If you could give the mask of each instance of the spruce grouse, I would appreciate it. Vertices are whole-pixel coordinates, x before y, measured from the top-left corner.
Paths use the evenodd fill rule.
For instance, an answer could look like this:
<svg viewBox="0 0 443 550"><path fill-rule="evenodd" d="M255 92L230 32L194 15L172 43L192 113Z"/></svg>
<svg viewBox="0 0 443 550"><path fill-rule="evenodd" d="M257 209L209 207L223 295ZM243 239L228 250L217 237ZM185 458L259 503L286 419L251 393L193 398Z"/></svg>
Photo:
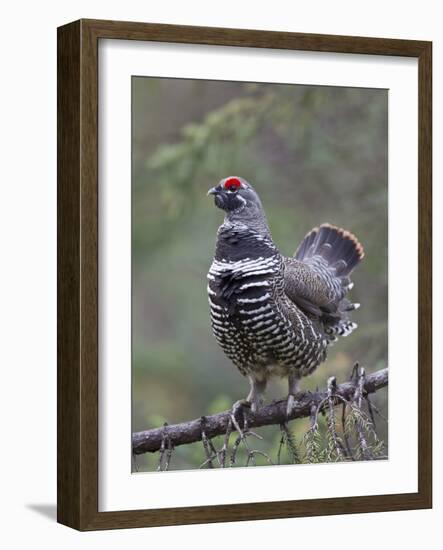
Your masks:
<svg viewBox="0 0 443 550"><path fill-rule="evenodd" d="M287 414L292 412L300 378L310 374L325 360L328 346L340 336L347 336L358 326L349 319L349 312L358 308L360 304L352 303L345 296L353 285L348 277L364 255L363 248L352 233L326 223L311 230L304 238L293 257L284 257L273 242L261 201L250 183L240 177L227 177L207 193L214 196L216 206L225 211L225 218L218 231L214 258L208 274L208 293L213 333L225 354L250 381L250 391L246 400L254 412L261 405L268 378L276 375L288 378L288 397Z"/></svg>

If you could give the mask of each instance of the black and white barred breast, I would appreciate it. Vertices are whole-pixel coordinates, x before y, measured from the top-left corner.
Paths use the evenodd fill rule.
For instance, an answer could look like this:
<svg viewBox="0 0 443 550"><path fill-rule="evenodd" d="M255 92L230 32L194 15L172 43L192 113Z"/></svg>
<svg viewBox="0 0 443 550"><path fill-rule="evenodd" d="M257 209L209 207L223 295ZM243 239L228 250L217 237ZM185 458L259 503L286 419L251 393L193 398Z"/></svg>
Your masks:
<svg viewBox="0 0 443 550"><path fill-rule="evenodd" d="M335 335L327 332L319 316L303 309L288 296L285 273L294 267L288 265L288 259L283 257L275 246L271 238L265 237L240 223L225 223L219 228L215 256L208 274L208 292L213 332L217 341L225 353L244 375L265 370L266 374L278 374L285 376L295 369L299 377L309 374L326 358L326 348Z"/></svg>

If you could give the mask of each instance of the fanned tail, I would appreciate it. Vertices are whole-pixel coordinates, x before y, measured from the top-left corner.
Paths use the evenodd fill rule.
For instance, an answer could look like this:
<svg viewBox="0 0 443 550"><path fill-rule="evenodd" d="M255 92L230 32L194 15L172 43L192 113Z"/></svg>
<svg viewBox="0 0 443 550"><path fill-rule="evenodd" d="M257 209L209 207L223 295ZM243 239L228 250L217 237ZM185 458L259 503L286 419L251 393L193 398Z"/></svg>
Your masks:
<svg viewBox="0 0 443 550"><path fill-rule="evenodd" d="M308 260L318 255L327 262L329 269L333 269L337 277L347 277L364 257L364 249L355 236L350 232L330 224L322 224L320 227L312 229L305 237L298 248L294 256L298 260Z"/></svg>
<svg viewBox="0 0 443 550"><path fill-rule="evenodd" d="M305 237L294 255L297 260L310 264L316 270L326 269L337 285L337 299L326 307L321 307L322 313L321 320L325 328L325 332L330 342L334 342L338 336L346 336L350 334L357 328L357 324L349 320L349 313L359 308L360 304L352 302L344 296L354 286L350 279L350 274L364 257L364 251L362 246L353 234L341 228L328 224L323 224L319 227L312 229Z"/></svg>

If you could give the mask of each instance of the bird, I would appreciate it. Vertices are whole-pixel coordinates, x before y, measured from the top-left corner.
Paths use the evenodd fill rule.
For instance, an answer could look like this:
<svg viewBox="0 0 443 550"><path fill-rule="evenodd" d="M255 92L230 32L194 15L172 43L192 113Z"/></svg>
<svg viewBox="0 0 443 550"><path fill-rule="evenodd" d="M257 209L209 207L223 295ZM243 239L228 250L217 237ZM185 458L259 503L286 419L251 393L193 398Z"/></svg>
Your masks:
<svg viewBox="0 0 443 550"><path fill-rule="evenodd" d="M250 391L246 398L238 402L241 406L246 405L254 414L263 404L267 382L273 377L288 378L288 392L286 413L289 418L295 407L296 398L300 391L300 379L313 373L326 358L329 347L341 337L346 337L358 327L350 318L350 313L361 305L346 298L353 285L350 275L364 256L364 248L352 233L329 223L324 223L310 230L302 240L292 257L282 255L273 240L262 204L258 194L250 183L240 176L228 176L207 192L214 197L215 206L224 211L224 220L217 232L214 257L207 276L208 284L207 288L212 330L216 340L224 353L249 381Z"/></svg>

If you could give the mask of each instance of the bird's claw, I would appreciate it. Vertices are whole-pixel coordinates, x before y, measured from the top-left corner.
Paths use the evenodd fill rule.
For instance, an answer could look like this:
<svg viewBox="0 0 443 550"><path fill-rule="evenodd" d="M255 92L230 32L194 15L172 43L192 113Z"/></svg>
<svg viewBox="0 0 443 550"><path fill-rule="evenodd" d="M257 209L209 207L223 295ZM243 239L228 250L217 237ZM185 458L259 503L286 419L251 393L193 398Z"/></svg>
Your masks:
<svg viewBox="0 0 443 550"><path fill-rule="evenodd" d="M286 415L288 419L296 409L296 403L300 401L304 396L305 398L308 394L312 394L312 392L308 390L306 391L299 391L295 394L291 393L288 394L287 402Z"/></svg>
<svg viewBox="0 0 443 550"><path fill-rule="evenodd" d="M294 410L295 402L295 396L292 394L288 394L287 402L286 415L288 420Z"/></svg>
<svg viewBox="0 0 443 550"><path fill-rule="evenodd" d="M250 402L246 399L241 399L237 401L232 405L231 412L235 418L240 411L243 415L245 409L253 410L252 407L252 403Z"/></svg>
<svg viewBox="0 0 443 550"><path fill-rule="evenodd" d="M230 416L232 423L234 427L243 439L244 435L243 430L247 427L247 415L245 411L251 408L251 403L246 399L242 399L235 402L232 407ZM241 423L243 427L240 426Z"/></svg>

